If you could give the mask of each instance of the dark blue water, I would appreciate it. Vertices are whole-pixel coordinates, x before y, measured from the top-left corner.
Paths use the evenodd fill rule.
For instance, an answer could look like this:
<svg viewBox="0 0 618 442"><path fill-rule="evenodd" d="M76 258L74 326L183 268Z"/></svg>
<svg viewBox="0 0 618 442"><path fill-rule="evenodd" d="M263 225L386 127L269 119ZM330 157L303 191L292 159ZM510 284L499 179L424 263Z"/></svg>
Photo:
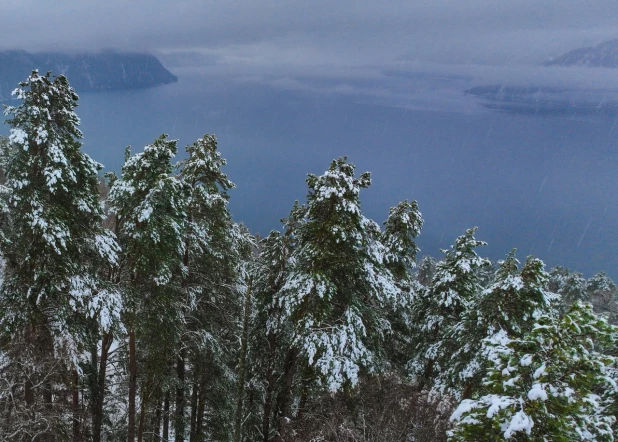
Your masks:
<svg viewBox="0 0 618 442"><path fill-rule="evenodd" d="M388 208L403 199L417 199L427 223L419 240L423 254L441 256L439 249L448 247L467 227L480 226L477 236L490 244L479 252L496 260L517 246L521 260L531 253L543 259L550 266L561 265L583 272L587 277L603 269L618 280L618 159L616 117L598 116L523 115L488 111L479 105L479 111L423 111L359 103L358 97L284 91L254 84L237 84L191 76L181 77L179 83L147 90L82 95L78 112L82 120L85 150L109 169L120 169L126 144L137 151L163 132L179 140L180 150L207 132L217 134L221 153L228 159L227 173L237 185L230 202L235 218L261 234L280 227L279 219L286 216L295 199L304 200L306 193L305 174L324 172L332 159L346 154L360 171L371 170L374 184L361 195L366 215L380 222L387 216Z"/></svg>

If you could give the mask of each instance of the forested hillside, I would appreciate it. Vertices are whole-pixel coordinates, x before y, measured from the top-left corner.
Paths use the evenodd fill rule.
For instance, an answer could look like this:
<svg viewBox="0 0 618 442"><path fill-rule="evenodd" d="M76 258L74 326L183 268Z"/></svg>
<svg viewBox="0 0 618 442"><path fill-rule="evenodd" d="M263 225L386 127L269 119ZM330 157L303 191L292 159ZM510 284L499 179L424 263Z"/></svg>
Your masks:
<svg viewBox="0 0 618 442"><path fill-rule="evenodd" d="M388 441L538 441L615 440L617 409L616 330L618 288L603 272L589 279L560 266L549 271L537 257L519 257L506 249L504 259L494 263L483 257L482 229L469 228L436 258L421 253L415 242L424 224L418 202L411 199L394 204L381 224L363 216L360 193L372 184L369 172L359 174L345 156L333 161L322 175L307 175L307 197L292 203L281 230L259 238L233 219L228 208L228 191L235 186L224 173L225 164L213 135L206 135L186 147L185 159L176 163L177 142L162 134L136 154L127 149L121 173L102 174L102 166L83 153L76 107L78 98L65 77L40 76L36 71L16 90L17 105L4 110L12 133L0 143L2 283L0 293L0 440L15 441Z"/></svg>

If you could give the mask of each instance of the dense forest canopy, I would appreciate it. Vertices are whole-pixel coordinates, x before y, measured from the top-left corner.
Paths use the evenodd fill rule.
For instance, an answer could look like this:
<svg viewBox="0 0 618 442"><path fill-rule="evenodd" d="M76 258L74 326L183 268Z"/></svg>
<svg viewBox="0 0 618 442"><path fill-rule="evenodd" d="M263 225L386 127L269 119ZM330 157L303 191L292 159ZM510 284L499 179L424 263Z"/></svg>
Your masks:
<svg viewBox="0 0 618 442"><path fill-rule="evenodd" d="M0 142L2 284L0 290L0 439L14 441L293 441L376 441L615 440L617 409L616 332L618 288L602 271L590 279L560 266L547 271L542 261L530 255L520 261L514 249L496 263L484 258L476 226L467 230L437 259L426 254L417 264L417 238L424 224L418 201L404 200L393 206L381 224L362 215L361 193L372 184L369 172L359 174L345 156L334 160L322 175L308 174L305 202L295 201L281 229L261 239L234 221L228 207L228 191L235 186L224 172L225 161L213 135L206 135L186 147L186 159L175 164L178 144L163 134L136 154L127 149L121 172L101 175L102 166L82 152L78 117L74 112L78 98L65 77L34 73L15 91L20 104L5 108L12 134Z"/></svg>

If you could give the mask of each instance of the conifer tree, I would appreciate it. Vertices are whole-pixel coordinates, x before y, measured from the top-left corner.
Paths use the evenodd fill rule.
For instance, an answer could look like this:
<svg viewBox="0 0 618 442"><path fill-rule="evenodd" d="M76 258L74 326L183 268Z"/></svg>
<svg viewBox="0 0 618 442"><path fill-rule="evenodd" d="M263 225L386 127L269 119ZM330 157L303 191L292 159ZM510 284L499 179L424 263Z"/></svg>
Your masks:
<svg viewBox="0 0 618 442"><path fill-rule="evenodd" d="M187 187L176 177L171 175L173 168L171 161L177 151L176 140L168 140L166 135L162 135L136 155L127 158L122 168L122 177L113 180L109 196L110 209L116 214L118 235L122 250L123 272L121 276L121 282L125 295L124 323L128 333L129 370L128 440L133 441L136 434L141 439L146 419L154 389L161 385L167 389L171 388L168 371L168 363L175 351L184 319L182 312L183 294L178 276L183 270L184 241L183 232ZM140 424L136 428L136 402L139 374L141 383Z"/></svg>
<svg viewBox="0 0 618 442"><path fill-rule="evenodd" d="M332 391L340 390L345 384L356 385L361 368L371 370L379 356L379 343L384 334L386 326L380 315L380 308L398 299L399 291L392 276L383 264L387 249L379 242L380 230L374 222L367 219L361 214L359 197L360 189L370 186L370 175L366 173L354 177L355 167L344 158L333 161L323 176L308 175L309 192L306 206L296 205L290 215L292 230L286 234L294 236L295 248L292 254L293 265L282 288L273 302L274 306L281 309L283 321L291 321L294 330L293 347L315 375L317 382Z"/></svg>
<svg viewBox="0 0 618 442"><path fill-rule="evenodd" d="M587 297L592 304L597 314L602 314L606 316L611 324L615 324L618 320L618 290L615 283L609 277L605 272L599 272L586 282L586 291Z"/></svg>
<svg viewBox="0 0 618 442"><path fill-rule="evenodd" d="M417 272L416 277L419 283L425 287L430 286L432 280L435 273L438 261L431 256L424 256L419 263Z"/></svg>
<svg viewBox="0 0 618 442"><path fill-rule="evenodd" d="M572 272L568 269L562 266L558 266L551 269L549 273L549 278L548 287L550 291L561 296L561 302L556 306L561 313L567 310L569 306L575 302L579 301L588 302L588 295L586 291L586 281L582 274L578 272Z"/></svg>
<svg viewBox="0 0 618 442"><path fill-rule="evenodd" d="M242 335L240 318L243 312L245 298L251 300L251 289L243 277L242 262L250 251L252 240L247 231L234 223L228 208L228 190L235 187L222 170L226 163L217 149L217 139L212 135L206 135L187 147L188 158L180 163L179 179L189 188L184 236L185 246L183 264L185 271L182 281L187 301L185 307L186 329L178 359L177 370L181 384L177 390L175 434L186 434L183 416L184 391L189 384L188 375L185 375L184 360L188 357L191 362L192 378L192 410L189 419L192 438L201 437L201 430L207 428L221 439L231 438L231 423L236 399L235 385L228 375L239 360L235 357L244 352L236 348L238 334ZM209 387L206 383L217 386L220 398L228 398L215 403L209 396L199 393ZM211 418L207 423L203 422L205 413ZM187 356L184 347L190 351ZM199 413L198 409L207 410Z"/></svg>
<svg viewBox="0 0 618 442"><path fill-rule="evenodd" d="M478 281L478 268L488 264L487 260L478 256L475 249L487 243L474 239L476 228L472 228L458 238L450 250L444 250L445 256L437 265L430 289L419 291L412 309L415 327L413 338L414 344L413 355L407 366L418 385L422 386L434 381L437 375L443 371L450 362L450 357L460 344L453 339L453 329L459 325L464 312L480 293L482 289Z"/></svg>
<svg viewBox="0 0 618 442"><path fill-rule="evenodd" d="M609 374L616 358L599 353L600 348L613 345L616 330L604 320L595 316L590 305L585 305L578 302L560 319L545 315L538 318L532 330L521 339L512 339L503 329L485 341L485 353L489 366L484 383L484 395L477 399L464 399L453 414L454 428L449 434L449 441L541 440L564 441L585 440L614 441L611 425L616 421L610 410L616 399L616 384Z"/></svg>
<svg viewBox="0 0 618 442"><path fill-rule="evenodd" d="M468 308L463 312L461 322L452 328L452 335L448 338L459 344L451 356L450 361L439 374L437 383L457 397L467 398L480 388L482 378L487 368L481 351L484 340L501 330L506 331L512 338L520 338L531 329L536 317L550 311L550 305L557 297L546 289L548 276L544 269L543 261L529 256L521 271L513 249L500 264L494 278L494 282L469 304Z"/></svg>
<svg viewBox="0 0 618 442"><path fill-rule="evenodd" d="M392 274L400 281L410 279L412 270L416 267L416 255L420 250L415 243L415 239L420 233L424 222L416 201L409 202L404 200L394 207L390 209L388 218L384 223L385 229L382 235L381 239L387 251L385 257L385 261Z"/></svg>
<svg viewBox="0 0 618 442"><path fill-rule="evenodd" d="M284 366L286 355L290 354L291 336L290 322L281 320L282 311L273 302L285 282L291 263L290 259L293 249L293 241L291 237L278 231L271 231L268 236L258 241L256 252L250 262L249 270L252 274L253 288L255 303L255 313L252 319L249 352L250 365L249 382L251 386L250 395L264 397L262 401L255 404L252 418L246 425L255 429L250 439L267 441L272 440L276 427L276 418L282 414L276 405L282 405L284 395L294 395L296 391L287 391L285 371Z"/></svg>
<svg viewBox="0 0 618 442"><path fill-rule="evenodd" d="M384 258L384 263L393 276L400 293L395 303L386 307L385 316L390 324L390 330L383 346L387 356L387 362L391 370L402 371L409 357L411 330L413 325L410 313L414 299L424 287L414 278L413 271L416 267L416 255L420 250L416 244L415 239L420 233L424 222L416 201L409 202L405 200L390 209L388 218L384 223L385 228L380 239L386 250Z"/></svg>
<svg viewBox="0 0 618 442"><path fill-rule="evenodd" d="M6 265L1 297L3 314L0 319L3 330L23 334L25 348L30 350L38 373L25 382L24 393L27 406L33 406L37 397L42 394L47 410L53 410L54 394L50 385L54 382L62 384L62 370L74 371L70 378L77 380L77 367L89 324L93 321L106 330L117 318L121 305L117 294L99 278L97 271L100 265L115 265L118 250L114 237L102 228L103 211L99 201L99 186L98 171L103 167L81 151L79 120L74 111L78 98L64 76L52 78L50 72L43 76L34 71L14 92L16 98L23 101L21 105L7 107L4 114L9 115L11 152L6 167L6 187L8 191L8 211L3 228L7 240L2 242L2 251ZM73 436L80 432L73 416ZM36 424L27 431L37 431ZM49 431L61 430L52 426ZM59 354L66 359L58 361Z"/></svg>

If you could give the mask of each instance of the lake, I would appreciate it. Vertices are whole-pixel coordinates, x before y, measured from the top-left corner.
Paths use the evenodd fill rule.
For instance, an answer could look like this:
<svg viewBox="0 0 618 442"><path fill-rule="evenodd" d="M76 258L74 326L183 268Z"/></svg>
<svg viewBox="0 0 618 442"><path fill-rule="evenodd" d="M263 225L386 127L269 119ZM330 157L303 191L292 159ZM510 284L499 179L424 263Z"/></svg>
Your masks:
<svg viewBox="0 0 618 442"><path fill-rule="evenodd" d="M588 277L603 269L618 281L618 187L617 180L616 117L611 115L563 115L497 112L486 109L473 97L456 94L452 109L442 99L440 107L396 106L370 102L352 94L330 94L273 87L253 82L229 82L216 78L190 73L178 76L180 82L152 89L82 94L77 112L82 120L84 150L111 170L120 170L125 146L131 144L135 153L163 132L179 140L179 151L205 133L217 134L221 153L229 162L225 170L238 187L231 192L230 206L235 218L262 235L280 227L280 218L285 217L296 199L303 201L306 194L305 173L321 174L335 157L347 155L359 172L372 171L373 185L361 193L365 215L381 223L388 214L388 208L403 199L417 199L426 224L419 239L421 255L441 256L439 248L446 248L470 226L480 226L476 237L490 243L478 253L497 260L517 246L520 261L530 254L540 257L550 266L561 265L581 271Z"/></svg>

